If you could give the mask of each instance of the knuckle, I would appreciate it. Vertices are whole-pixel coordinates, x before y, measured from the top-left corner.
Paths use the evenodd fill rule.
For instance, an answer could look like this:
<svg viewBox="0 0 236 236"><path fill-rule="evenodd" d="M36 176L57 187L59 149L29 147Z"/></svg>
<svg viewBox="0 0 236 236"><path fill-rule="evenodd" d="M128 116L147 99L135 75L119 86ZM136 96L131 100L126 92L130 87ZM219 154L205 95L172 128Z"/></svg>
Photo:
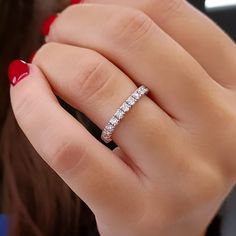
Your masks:
<svg viewBox="0 0 236 236"><path fill-rule="evenodd" d="M48 36L50 40L57 40L59 41L64 39L66 35L64 31L64 30L67 25L68 28L68 19L69 19L75 14L77 14L77 12L75 11L78 6L74 5L71 5L66 8L58 15L56 19L53 23L50 28L50 31Z"/></svg>
<svg viewBox="0 0 236 236"><path fill-rule="evenodd" d="M54 40L59 41L63 41L63 36L64 34L62 32L62 27L61 25L63 21L62 20L62 16L60 16L62 15L58 16L55 22L51 25L49 33L47 37L50 41Z"/></svg>
<svg viewBox="0 0 236 236"><path fill-rule="evenodd" d="M171 16L176 14L183 5L186 4L186 0L165 0L167 1L158 0L158 4L157 12L159 20L158 20L159 22L171 20L172 18ZM154 8L152 7L156 5L157 5L157 1L155 0L149 0L149 4L145 5L150 9Z"/></svg>
<svg viewBox="0 0 236 236"><path fill-rule="evenodd" d="M62 19L75 15L78 15L78 10L77 10L79 6L75 4L73 4L68 6L60 13L59 17Z"/></svg>
<svg viewBox="0 0 236 236"><path fill-rule="evenodd" d="M186 0L167 0L169 1L165 1L165 4L166 12L172 12L176 9L177 9L184 3L186 3Z"/></svg>
<svg viewBox="0 0 236 236"><path fill-rule="evenodd" d="M54 147L46 154L47 158L47 160L50 160L49 163L52 168L59 173L62 174L69 171L75 167L79 167L78 166L82 161L86 155L85 146L81 143L83 142L74 142L69 138L59 143Z"/></svg>
<svg viewBox="0 0 236 236"><path fill-rule="evenodd" d="M56 52L58 48L58 46L59 44L55 42L50 42L48 43L47 43L41 46L36 53L33 59L33 63L40 65L41 64L49 59L50 60L51 58L49 57L53 55L53 52Z"/></svg>
<svg viewBox="0 0 236 236"><path fill-rule="evenodd" d="M16 118L19 124L24 125L25 130L30 124L31 116L31 114L33 114L37 111L39 98L36 98L35 95L35 91L31 89L33 88L31 87L26 88L24 89L24 93L22 93L18 94L17 99L15 99L13 107L13 111Z"/></svg>
<svg viewBox="0 0 236 236"><path fill-rule="evenodd" d="M117 15L111 23L109 31L110 33L110 37L112 41L119 45L120 43L131 44L143 39L146 35L148 35L154 25L153 21L146 14L140 10L136 9L132 9L132 10L129 9L128 11L126 10L122 12L122 14Z"/></svg>
<svg viewBox="0 0 236 236"><path fill-rule="evenodd" d="M109 66L107 62L99 56L94 56L89 59L84 61L84 64L82 65L82 69L76 74L74 79L72 81L71 86L74 87L78 87L78 97L79 95L81 101L86 102L87 106L88 104L95 102L93 101L101 96L97 96L100 92L104 92L106 83L110 80L111 76L111 70L108 69Z"/></svg>

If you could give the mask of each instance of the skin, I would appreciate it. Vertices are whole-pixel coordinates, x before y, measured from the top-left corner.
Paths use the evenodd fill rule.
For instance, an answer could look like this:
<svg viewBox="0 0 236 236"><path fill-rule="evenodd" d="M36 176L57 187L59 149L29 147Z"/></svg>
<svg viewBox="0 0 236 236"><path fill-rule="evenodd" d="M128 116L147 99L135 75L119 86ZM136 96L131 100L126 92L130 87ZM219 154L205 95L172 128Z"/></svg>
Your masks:
<svg viewBox="0 0 236 236"><path fill-rule="evenodd" d="M11 88L11 101L14 113L20 126L36 150L81 199L85 201L95 214L101 236L161 236L203 236L209 224L224 200L235 184L236 176L235 142L236 136L236 68L236 48L231 39L226 35L212 22L184 1L138 0L88 0L82 4L70 6L63 11L52 25L46 43L38 50L30 67L30 74L16 86ZM60 106L55 95L59 96L74 107L84 113L102 129L124 100L142 83L150 89L150 93L139 101L126 115L113 134L113 140L119 147L111 151L96 139L76 120Z"/></svg>

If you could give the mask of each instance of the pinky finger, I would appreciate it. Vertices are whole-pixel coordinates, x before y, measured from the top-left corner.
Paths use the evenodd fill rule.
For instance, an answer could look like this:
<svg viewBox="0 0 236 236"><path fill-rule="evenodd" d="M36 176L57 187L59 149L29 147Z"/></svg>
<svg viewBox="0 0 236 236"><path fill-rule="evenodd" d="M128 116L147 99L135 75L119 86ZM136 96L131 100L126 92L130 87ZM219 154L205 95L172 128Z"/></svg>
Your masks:
<svg viewBox="0 0 236 236"><path fill-rule="evenodd" d="M19 125L38 153L64 180L77 195L83 199L95 214L105 219L110 219L112 215L123 214L122 209L127 208L132 200L132 196L138 195L138 179L134 172L120 159L111 151L98 141L75 119L61 107L51 89L46 79L38 67L17 61L16 63L25 69L26 73L16 76L14 70L14 62L10 68L10 77L15 79L14 85L18 78L23 79L15 86L11 86L10 92L12 105L14 113ZM131 201L127 202L127 193Z"/></svg>

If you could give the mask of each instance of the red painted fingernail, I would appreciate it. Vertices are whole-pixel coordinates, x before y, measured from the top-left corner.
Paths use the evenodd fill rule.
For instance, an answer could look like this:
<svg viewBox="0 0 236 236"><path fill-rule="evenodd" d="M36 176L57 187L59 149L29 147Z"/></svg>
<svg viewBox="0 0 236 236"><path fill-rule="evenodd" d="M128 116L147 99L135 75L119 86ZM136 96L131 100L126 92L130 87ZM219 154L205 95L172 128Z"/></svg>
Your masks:
<svg viewBox="0 0 236 236"><path fill-rule="evenodd" d="M24 79L25 77L29 75L29 71L30 71L29 65L25 62L21 60L13 60L9 66L8 71L9 82L14 86L20 81Z"/></svg>
<svg viewBox="0 0 236 236"><path fill-rule="evenodd" d="M70 2L71 6L73 4L77 4L81 2L81 0L71 0Z"/></svg>
<svg viewBox="0 0 236 236"><path fill-rule="evenodd" d="M29 57L28 61L30 62L28 63L32 63L33 60L36 53L37 52L33 52Z"/></svg>
<svg viewBox="0 0 236 236"><path fill-rule="evenodd" d="M41 31L44 36L47 36L49 34L50 28L52 24L55 20L57 17L57 15L53 15L49 16L43 23L42 26Z"/></svg>

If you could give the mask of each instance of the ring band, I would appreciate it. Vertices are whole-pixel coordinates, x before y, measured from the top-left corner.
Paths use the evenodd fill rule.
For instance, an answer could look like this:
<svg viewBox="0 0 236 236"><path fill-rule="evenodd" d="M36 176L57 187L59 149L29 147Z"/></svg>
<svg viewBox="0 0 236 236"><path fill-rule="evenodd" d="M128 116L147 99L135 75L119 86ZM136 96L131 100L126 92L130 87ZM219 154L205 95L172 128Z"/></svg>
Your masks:
<svg viewBox="0 0 236 236"><path fill-rule="evenodd" d="M120 107L112 117L107 124L102 132L101 137L102 140L106 143L108 143L112 141L112 134L114 131L116 127L124 117L127 112L131 109L142 96L146 95L149 91L149 90L146 86L142 85L132 93Z"/></svg>

